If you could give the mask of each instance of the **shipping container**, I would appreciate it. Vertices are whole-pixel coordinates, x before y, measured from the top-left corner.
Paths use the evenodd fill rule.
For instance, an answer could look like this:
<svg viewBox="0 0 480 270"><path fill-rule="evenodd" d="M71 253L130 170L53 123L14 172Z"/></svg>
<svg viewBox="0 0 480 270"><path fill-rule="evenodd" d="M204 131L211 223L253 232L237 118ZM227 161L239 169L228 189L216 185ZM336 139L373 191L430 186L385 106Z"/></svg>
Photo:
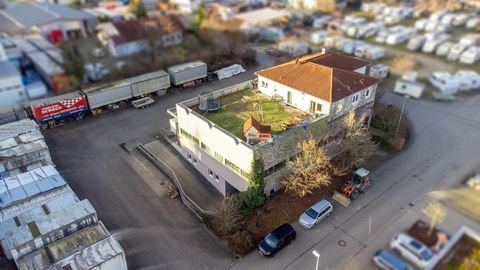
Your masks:
<svg viewBox="0 0 480 270"><path fill-rule="evenodd" d="M170 86L170 78L168 74L163 69L158 71L126 79L130 83L133 97L139 97L150 94L155 92L159 95L165 95L166 91Z"/></svg>
<svg viewBox="0 0 480 270"><path fill-rule="evenodd" d="M31 112L35 120L39 123L43 123L47 122L60 120L67 117L72 117L76 118L80 116L84 111L88 110L88 106L87 101L85 95L78 91L70 93L43 99L31 102L30 105Z"/></svg>
<svg viewBox="0 0 480 270"><path fill-rule="evenodd" d="M167 70L170 76L170 80L172 85L179 86L195 85L197 81L198 83L204 80L207 76L207 64L203 62L199 61L195 61L174 66L168 68Z"/></svg>
<svg viewBox="0 0 480 270"><path fill-rule="evenodd" d="M114 107L116 107L120 101L126 101L132 98L132 93L130 84L126 80L122 80L116 82L93 87L83 90L88 99L89 106L92 111L96 109L100 108L104 106L111 105Z"/></svg>

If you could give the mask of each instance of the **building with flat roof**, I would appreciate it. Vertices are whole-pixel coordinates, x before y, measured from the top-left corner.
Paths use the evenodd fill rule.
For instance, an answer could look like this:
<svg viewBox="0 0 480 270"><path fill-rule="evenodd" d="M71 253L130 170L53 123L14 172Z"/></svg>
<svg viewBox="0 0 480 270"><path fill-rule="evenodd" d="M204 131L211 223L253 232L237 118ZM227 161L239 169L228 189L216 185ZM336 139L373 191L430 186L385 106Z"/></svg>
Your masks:
<svg viewBox="0 0 480 270"><path fill-rule="evenodd" d="M13 175L44 166L52 164L51 157L43 136L40 132L38 125L33 120L26 119L2 125L0 125L0 178Z"/></svg>
<svg viewBox="0 0 480 270"><path fill-rule="evenodd" d="M14 109L23 107L23 103L26 102L27 98L24 87L22 82L20 73L12 63L6 60L0 60L0 113L11 111Z"/></svg>
<svg viewBox="0 0 480 270"><path fill-rule="evenodd" d="M83 270L98 269L127 270L124 252L116 240L112 237L100 220L97 224L82 229L74 233L22 257L16 260L16 264L19 269L39 270L50 269L57 269L61 270L68 269Z"/></svg>
<svg viewBox="0 0 480 270"><path fill-rule="evenodd" d="M37 249L54 242L81 229L96 223L98 220L95 210L88 200L83 200L53 212L49 212L48 208L42 206L38 209L34 209L13 219L17 227L2 233L1 243L4 253L8 259L17 259Z"/></svg>
<svg viewBox="0 0 480 270"><path fill-rule="evenodd" d="M252 82L243 83L211 93L207 96L217 100L222 106L221 110L205 114L198 106L202 98L196 98L177 103L176 107L168 111L174 118L170 121L172 130L176 133L184 157L221 193L226 195L239 191L245 191L248 187L251 168L254 159L260 159L264 166L265 185L264 193L268 195L273 193L281 187L280 181L287 173L286 165L289 160L299 154L298 143L312 135L319 138L327 131L338 130L344 116L351 111L371 117L378 80L365 74L370 62L341 54L329 52L324 52L302 57L295 60L256 72L258 79L258 88L254 88ZM244 133L244 122L253 116L263 126L269 126L273 137L265 140L250 140Z"/></svg>

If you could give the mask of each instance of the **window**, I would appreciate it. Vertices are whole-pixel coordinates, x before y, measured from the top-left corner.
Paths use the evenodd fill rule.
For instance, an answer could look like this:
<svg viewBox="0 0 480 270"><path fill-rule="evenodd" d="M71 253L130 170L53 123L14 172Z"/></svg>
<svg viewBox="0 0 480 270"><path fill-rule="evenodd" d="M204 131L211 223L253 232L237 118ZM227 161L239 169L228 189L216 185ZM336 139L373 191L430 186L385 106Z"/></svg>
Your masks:
<svg viewBox="0 0 480 270"><path fill-rule="evenodd" d="M287 103L290 104L292 103L292 94L289 90L287 93Z"/></svg>
<svg viewBox="0 0 480 270"><path fill-rule="evenodd" d="M316 111L317 111L321 112L322 110L322 104L318 103L316 105Z"/></svg>
<svg viewBox="0 0 480 270"><path fill-rule="evenodd" d="M268 83L267 82L262 80L261 84L262 86L263 87L268 88Z"/></svg>
<svg viewBox="0 0 480 270"><path fill-rule="evenodd" d="M211 153L210 147L206 145L206 144L202 142L201 145L201 149L208 153L208 154L212 154Z"/></svg>
<svg viewBox="0 0 480 270"><path fill-rule="evenodd" d="M215 179L218 184L219 181L219 176L217 175L215 175Z"/></svg>
<svg viewBox="0 0 480 270"><path fill-rule="evenodd" d="M195 145L199 146L200 142L198 138L197 138L185 131L186 130L181 129L181 134L188 139L194 143Z"/></svg>
<svg viewBox="0 0 480 270"><path fill-rule="evenodd" d="M359 99L359 95L357 94L355 95L354 95L352 99L352 103L357 103Z"/></svg>
<svg viewBox="0 0 480 270"><path fill-rule="evenodd" d="M214 176L214 175L213 171L209 170L208 169L208 173L209 177L213 178Z"/></svg>
<svg viewBox="0 0 480 270"><path fill-rule="evenodd" d="M188 160L190 160L191 162L192 157L189 153L187 156Z"/></svg>
<svg viewBox="0 0 480 270"><path fill-rule="evenodd" d="M215 159L216 159L222 163L223 163L223 159L224 159L222 155L221 155L217 152L215 152L214 155Z"/></svg>
<svg viewBox="0 0 480 270"><path fill-rule="evenodd" d="M193 159L193 164L196 165L197 165L197 161L194 157Z"/></svg>
<svg viewBox="0 0 480 270"><path fill-rule="evenodd" d="M366 98L370 97L370 89L367 89L366 94L365 93Z"/></svg>

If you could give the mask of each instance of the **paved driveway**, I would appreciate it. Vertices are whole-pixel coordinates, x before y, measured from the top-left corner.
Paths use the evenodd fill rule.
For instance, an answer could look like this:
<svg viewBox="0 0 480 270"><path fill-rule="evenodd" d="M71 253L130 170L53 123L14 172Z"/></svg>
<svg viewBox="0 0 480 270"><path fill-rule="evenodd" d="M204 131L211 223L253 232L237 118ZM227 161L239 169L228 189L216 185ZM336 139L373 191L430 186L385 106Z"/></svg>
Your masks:
<svg viewBox="0 0 480 270"><path fill-rule="evenodd" d="M424 218L420 210L433 199L429 194L431 191L444 189L458 184L461 179L479 165L480 143L480 116L478 112L480 95L461 99L453 103L436 103L424 100L409 100L406 109L414 125L413 142L403 153L385 163L372 172L373 186L347 209L335 203L335 213L314 230L308 231L298 228L298 236L296 241L272 259L261 258L258 254L253 253L235 263L230 269L315 269L315 259L311 252L315 249L321 253L320 265L319 269L373 269L370 260L376 250L386 247L391 237L396 233L407 228L411 223L419 218ZM478 224L446 207L448 212L447 220L439 226L451 233L464 224L480 229ZM384 102L401 105L402 97L390 94L383 96Z"/></svg>

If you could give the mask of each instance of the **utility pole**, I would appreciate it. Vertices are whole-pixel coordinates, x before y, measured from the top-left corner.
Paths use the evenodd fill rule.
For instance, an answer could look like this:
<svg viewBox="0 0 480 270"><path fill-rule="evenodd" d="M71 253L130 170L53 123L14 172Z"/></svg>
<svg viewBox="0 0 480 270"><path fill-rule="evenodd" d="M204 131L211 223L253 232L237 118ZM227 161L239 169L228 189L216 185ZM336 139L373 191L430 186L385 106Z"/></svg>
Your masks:
<svg viewBox="0 0 480 270"><path fill-rule="evenodd" d="M313 250L312 253L316 258L316 265L315 270L318 270L319 262L320 254L317 250Z"/></svg>
<svg viewBox="0 0 480 270"><path fill-rule="evenodd" d="M394 139L396 139L397 138L400 127L401 122L404 111L404 110L406 103L407 99L409 99L409 96L408 95L404 95L404 97L402 105L400 114L396 130Z"/></svg>

